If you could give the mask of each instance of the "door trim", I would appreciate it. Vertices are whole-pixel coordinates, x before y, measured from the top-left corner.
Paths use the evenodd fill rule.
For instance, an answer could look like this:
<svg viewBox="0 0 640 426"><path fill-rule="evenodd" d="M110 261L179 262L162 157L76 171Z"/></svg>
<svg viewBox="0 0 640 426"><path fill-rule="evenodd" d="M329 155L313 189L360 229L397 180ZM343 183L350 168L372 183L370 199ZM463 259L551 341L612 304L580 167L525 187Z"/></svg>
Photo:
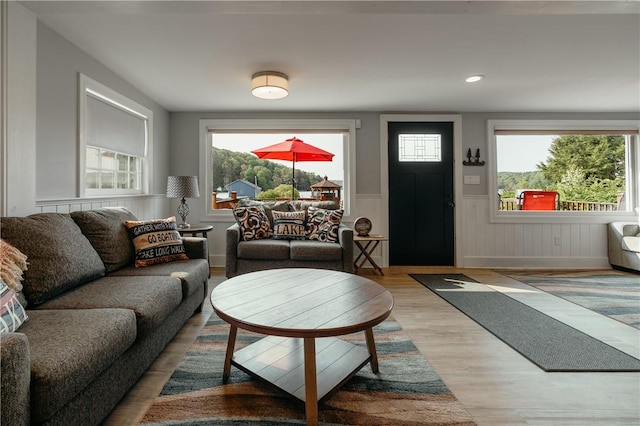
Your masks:
<svg viewBox="0 0 640 426"><path fill-rule="evenodd" d="M453 159L454 163L453 172L454 201L456 205L454 212L454 263L456 267L463 267L462 245L457 236L464 235L461 209L463 201L462 168L462 162L457 160L462 158L462 116L457 114L381 114L380 119L380 162L382 210L383 215L386 219L382 233L388 236L389 232L389 208L388 147L388 123L393 122L453 122ZM382 248L383 267L389 266L389 244L384 244Z"/></svg>

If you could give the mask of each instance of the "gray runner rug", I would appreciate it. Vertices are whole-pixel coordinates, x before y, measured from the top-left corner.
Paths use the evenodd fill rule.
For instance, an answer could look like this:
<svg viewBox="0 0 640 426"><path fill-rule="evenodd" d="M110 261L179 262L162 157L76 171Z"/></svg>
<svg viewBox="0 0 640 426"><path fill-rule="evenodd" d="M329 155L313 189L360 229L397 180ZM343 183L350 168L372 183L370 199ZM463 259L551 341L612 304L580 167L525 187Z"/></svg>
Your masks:
<svg viewBox="0 0 640 426"><path fill-rule="evenodd" d="M586 334L518 301L477 282L463 274L408 274L413 278L452 305L538 366L547 372L633 372L640 371L640 360Z"/></svg>

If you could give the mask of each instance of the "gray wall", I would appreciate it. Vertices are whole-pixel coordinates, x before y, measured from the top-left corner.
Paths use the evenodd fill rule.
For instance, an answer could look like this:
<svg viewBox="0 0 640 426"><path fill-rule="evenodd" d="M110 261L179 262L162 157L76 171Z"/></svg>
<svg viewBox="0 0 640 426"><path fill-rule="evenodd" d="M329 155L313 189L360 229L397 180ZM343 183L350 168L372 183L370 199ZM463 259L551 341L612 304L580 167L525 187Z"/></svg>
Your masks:
<svg viewBox="0 0 640 426"><path fill-rule="evenodd" d="M178 175L197 175L199 171L199 119L357 119L361 120L361 128L356 131L356 192L363 194L380 194L379 166L380 162L379 133L379 114L358 112L322 113L223 113L189 112L187 113L171 113L171 173Z"/></svg>
<svg viewBox="0 0 640 426"><path fill-rule="evenodd" d="M154 101L146 96L112 71L40 22L38 22L37 31L37 109L36 172L36 200L71 198L77 197L78 173L78 73L82 73L145 106L154 112L153 176L150 177L150 190L152 194L166 192L166 179L169 169L169 113Z"/></svg>

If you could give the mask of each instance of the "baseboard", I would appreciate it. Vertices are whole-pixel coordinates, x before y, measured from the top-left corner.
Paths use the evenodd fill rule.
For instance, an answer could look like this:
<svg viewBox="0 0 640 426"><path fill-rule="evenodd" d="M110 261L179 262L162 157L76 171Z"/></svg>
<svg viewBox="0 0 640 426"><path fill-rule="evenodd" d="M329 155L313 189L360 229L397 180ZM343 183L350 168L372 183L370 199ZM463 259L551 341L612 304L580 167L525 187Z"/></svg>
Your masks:
<svg viewBox="0 0 640 426"><path fill-rule="evenodd" d="M496 257L468 256L464 258L464 268L492 268L515 269L609 269L610 267L607 257L519 257L515 256L511 257Z"/></svg>
<svg viewBox="0 0 640 426"><path fill-rule="evenodd" d="M226 265L226 256L224 255L210 255L209 258L209 263L211 267L220 267L224 268Z"/></svg>

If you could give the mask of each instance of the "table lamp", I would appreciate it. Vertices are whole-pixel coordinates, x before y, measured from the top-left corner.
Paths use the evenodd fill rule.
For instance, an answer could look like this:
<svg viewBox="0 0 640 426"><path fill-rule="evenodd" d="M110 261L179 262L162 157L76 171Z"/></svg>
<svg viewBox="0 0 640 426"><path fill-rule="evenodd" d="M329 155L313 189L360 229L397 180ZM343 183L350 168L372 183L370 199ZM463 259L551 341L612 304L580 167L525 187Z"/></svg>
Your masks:
<svg viewBox="0 0 640 426"><path fill-rule="evenodd" d="M190 228L190 224L185 221L190 211L185 199L188 198L200 198L197 176L169 176L167 183L167 198L177 198L181 199L181 204L178 206L177 211L183 221L177 226L183 229Z"/></svg>

